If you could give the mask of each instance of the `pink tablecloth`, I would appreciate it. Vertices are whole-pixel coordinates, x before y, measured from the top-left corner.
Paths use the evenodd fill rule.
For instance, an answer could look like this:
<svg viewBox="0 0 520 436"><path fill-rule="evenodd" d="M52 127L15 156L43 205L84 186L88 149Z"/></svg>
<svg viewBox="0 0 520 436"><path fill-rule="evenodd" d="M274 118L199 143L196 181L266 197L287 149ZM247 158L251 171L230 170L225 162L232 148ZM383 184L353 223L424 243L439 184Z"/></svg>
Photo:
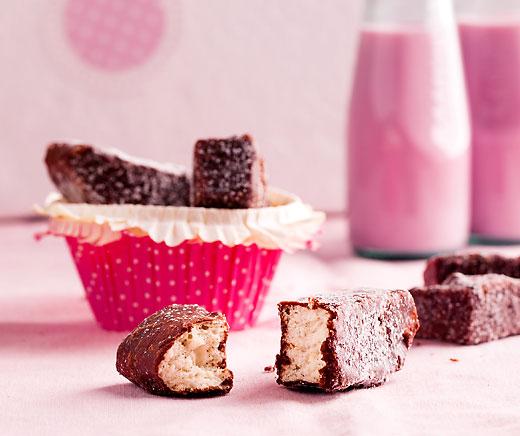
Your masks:
<svg viewBox="0 0 520 436"><path fill-rule="evenodd" d="M448 435L475 434L520 435L520 336L474 347L465 347L418 341L410 352L404 368L381 387L332 395L324 395L293 392L276 385L274 374L263 372L265 366L272 364L278 350L279 330L274 304L280 299L331 287L367 286L408 287L420 283L423 262L378 262L349 257L336 258L332 241L340 240L338 230L329 233L322 256L303 254L285 257L258 326L248 331L233 333L229 340L229 365L235 373L235 386L227 397L191 400L153 397L133 386L115 372L115 350L124 334L100 331L92 319L79 282L62 240L49 239L36 244L30 235L43 225L0 225L0 435L108 434L143 435L178 434L241 434ZM518 246L508 251L520 254Z"/></svg>

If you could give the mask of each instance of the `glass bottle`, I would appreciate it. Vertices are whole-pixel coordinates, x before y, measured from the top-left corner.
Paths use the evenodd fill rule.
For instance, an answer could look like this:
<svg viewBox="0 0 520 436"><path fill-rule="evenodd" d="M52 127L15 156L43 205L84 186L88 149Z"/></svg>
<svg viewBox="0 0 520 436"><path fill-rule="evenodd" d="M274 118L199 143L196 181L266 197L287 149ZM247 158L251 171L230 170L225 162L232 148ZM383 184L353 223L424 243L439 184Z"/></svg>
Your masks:
<svg viewBox="0 0 520 436"><path fill-rule="evenodd" d="M516 0L458 0L457 5L460 38L465 69L472 125L472 230L479 240L490 242L520 242L520 1Z"/></svg>
<svg viewBox="0 0 520 436"><path fill-rule="evenodd" d="M349 111L348 160L348 201L351 238L355 250L361 255L386 258L417 258L459 248L467 242L469 231L469 123L463 71L452 0L367 0L361 32Z"/></svg>

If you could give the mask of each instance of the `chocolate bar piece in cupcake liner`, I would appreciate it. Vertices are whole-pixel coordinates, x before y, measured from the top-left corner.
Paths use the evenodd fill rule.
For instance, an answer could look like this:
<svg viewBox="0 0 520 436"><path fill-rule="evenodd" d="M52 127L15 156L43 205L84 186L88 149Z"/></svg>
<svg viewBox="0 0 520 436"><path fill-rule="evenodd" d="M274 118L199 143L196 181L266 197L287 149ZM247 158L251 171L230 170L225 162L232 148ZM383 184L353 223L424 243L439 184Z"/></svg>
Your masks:
<svg viewBox="0 0 520 436"><path fill-rule="evenodd" d="M293 388L308 388L331 392L354 388L377 386L385 382L390 374L401 369L419 325L413 300L409 292L398 290L359 290L327 295L321 295L294 301L285 301L278 304L282 332L280 353L277 357L276 364L279 384Z"/></svg>
<svg viewBox="0 0 520 436"><path fill-rule="evenodd" d="M190 184L185 168L171 164L162 164L147 160L131 157L117 150L99 150L89 145L77 144L55 143L48 146L45 160L50 178L67 201L75 203L104 204L127 204L185 206L189 205L190 189Z"/></svg>
<svg viewBox="0 0 520 436"><path fill-rule="evenodd" d="M267 206L267 193L263 162L252 142L252 138L248 135L220 139L209 139L197 141L194 151L193 184L192 191L192 205L198 207L234 209L257 208Z"/></svg>
<svg viewBox="0 0 520 436"><path fill-rule="evenodd" d="M491 274L466 276L460 273L454 273L441 284L410 289L415 301L421 324L417 337L421 338L434 339L468 345L474 345L514 335L520 334L520 280L503 275Z"/></svg>

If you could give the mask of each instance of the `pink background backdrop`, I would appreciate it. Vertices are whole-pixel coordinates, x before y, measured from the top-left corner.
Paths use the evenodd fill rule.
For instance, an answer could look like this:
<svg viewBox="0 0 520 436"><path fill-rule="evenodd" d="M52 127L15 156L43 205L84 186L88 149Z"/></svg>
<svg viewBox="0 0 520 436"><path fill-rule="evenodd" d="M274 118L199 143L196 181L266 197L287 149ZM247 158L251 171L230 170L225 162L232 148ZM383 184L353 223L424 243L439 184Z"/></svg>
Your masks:
<svg viewBox="0 0 520 436"><path fill-rule="evenodd" d="M3 67L0 72L2 168L0 172L0 214L28 213L33 203L42 201L51 187L41 161L46 143L55 138L78 138L98 144L117 147L138 155L190 165L192 145L197 138L251 132L266 158L271 184L296 192L316 206L330 210L341 210L344 206L344 151L345 115L361 0L285 0L196 0L53 0L3 1L0 17L0 54Z"/></svg>

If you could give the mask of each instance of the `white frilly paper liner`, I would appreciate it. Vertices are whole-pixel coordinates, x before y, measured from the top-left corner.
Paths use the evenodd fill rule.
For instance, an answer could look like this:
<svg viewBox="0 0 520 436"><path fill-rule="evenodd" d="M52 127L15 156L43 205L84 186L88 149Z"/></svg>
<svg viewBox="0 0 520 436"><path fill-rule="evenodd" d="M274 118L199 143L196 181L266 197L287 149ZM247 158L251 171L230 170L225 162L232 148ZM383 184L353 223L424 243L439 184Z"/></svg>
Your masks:
<svg viewBox="0 0 520 436"><path fill-rule="evenodd" d="M167 246L176 247L185 241L220 242L229 247L254 244L265 249L280 249L289 253L306 248L320 230L325 218L325 213L312 210L311 206L305 204L295 195L273 189L269 194L270 207L247 209L216 209L192 207L129 205L99 205L66 203L59 194L53 193L48 196L44 207L37 207L38 212L51 218L48 233L76 238L80 241L100 246L119 240L123 231L133 236L148 236L156 243L164 242Z"/></svg>

